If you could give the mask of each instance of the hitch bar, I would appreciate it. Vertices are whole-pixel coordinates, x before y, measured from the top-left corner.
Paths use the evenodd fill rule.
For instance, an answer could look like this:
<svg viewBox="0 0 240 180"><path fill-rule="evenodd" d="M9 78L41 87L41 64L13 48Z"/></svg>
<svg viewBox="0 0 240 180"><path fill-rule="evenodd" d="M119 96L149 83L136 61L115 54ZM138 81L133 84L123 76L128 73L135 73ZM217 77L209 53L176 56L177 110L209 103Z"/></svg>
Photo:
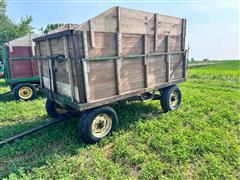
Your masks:
<svg viewBox="0 0 240 180"><path fill-rule="evenodd" d="M7 92L6 92L2 94L0 94L0 96L7 95L5 94L9 94L13 91L9 91Z"/></svg>
<svg viewBox="0 0 240 180"><path fill-rule="evenodd" d="M46 128L50 126L64 121L67 120L72 117L76 115L78 113L74 112L69 112L47 123L31 129L26 131L13 136L6 139L2 141L0 141L0 147L6 144L10 143L27 135L31 134L40 130Z"/></svg>

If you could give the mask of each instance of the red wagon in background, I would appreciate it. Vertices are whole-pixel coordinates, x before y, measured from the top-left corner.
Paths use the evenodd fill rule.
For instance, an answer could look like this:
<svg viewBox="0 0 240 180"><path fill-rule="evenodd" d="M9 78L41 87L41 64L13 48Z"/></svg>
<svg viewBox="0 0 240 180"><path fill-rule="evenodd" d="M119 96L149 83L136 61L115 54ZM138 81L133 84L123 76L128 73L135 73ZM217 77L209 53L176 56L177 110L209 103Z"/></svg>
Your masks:
<svg viewBox="0 0 240 180"><path fill-rule="evenodd" d="M14 40L8 42L4 44L3 51L3 58L5 73L5 78L6 82L10 85L11 91L13 91L15 99L18 100L22 99L25 100L31 100L35 98L36 94L36 87L39 83L38 63L35 57L35 43L31 40L38 35L31 33L24 36Z"/></svg>

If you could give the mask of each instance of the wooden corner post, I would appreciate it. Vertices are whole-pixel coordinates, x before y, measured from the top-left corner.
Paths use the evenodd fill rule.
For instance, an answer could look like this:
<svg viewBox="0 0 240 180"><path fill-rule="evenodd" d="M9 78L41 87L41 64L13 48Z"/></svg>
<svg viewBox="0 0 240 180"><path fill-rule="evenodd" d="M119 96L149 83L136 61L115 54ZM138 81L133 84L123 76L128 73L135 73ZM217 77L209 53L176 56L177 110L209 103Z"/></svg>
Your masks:
<svg viewBox="0 0 240 180"><path fill-rule="evenodd" d="M88 75L89 71L88 70L89 68L87 63L87 59L89 55L88 54L88 46L87 33L88 32L84 31L82 33L83 44L84 54L84 59L82 59L83 71L84 82L85 86L83 87L85 87L86 101L89 102L90 102L90 95L89 84Z"/></svg>
<svg viewBox="0 0 240 180"><path fill-rule="evenodd" d="M184 52L182 57L183 61L183 78L186 78L186 67L187 69L186 64L187 66L186 59L186 52L183 51L185 51L185 47L186 31L186 19L182 19L182 26L181 41L181 51L182 51Z"/></svg>
<svg viewBox="0 0 240 180"><path fill-rule="evenodd" d="M67 59L67 63L66 61L67 67L68 75L70 86L71 101L73 102L75 99L75 91L73 78L72 65L71 59L69 57L68 44L67 37L65 36L63 36L63 46L65 59Z"/></svg>

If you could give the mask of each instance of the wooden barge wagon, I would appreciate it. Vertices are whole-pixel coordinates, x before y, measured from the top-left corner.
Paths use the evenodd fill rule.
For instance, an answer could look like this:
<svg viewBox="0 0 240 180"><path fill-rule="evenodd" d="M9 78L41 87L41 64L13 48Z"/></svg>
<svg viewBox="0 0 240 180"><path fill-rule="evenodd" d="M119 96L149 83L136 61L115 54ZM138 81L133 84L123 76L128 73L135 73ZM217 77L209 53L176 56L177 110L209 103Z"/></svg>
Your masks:
<svg viewBox="0 0 240 180"><path fill-rule="evenodd" d="M5 79L7 83L10 87L14 94L15 99L18 100L22 99L23 100L30 100L34 98L36 93L36 89L35 86L40 82L39 78L38 67L38 62L35 56L35 44L32 39L37 37L37 35L31 33L22 37L15 39L4 44L3 51L3 58L5 73Z"/></svg>
<svg viewBox="0 0 240 180"><path fill-rule="evenodd" d="M71 110L82 112L78 128L81 135L87 142L92 143L96 142L117 128L118 122L116 112L108 105L112 103L123 100L154 99L161 100L161 104L164 111L168 111L176 109L180 106L181 100L181 92L175 84L186 81L186 53L185 46L186 24L186 19L162 15L119 7L114 7L80 25L74 25L68 24L44 36L39 37L35 39L39 58L40 76L40 90L47 94L46 109L49 115L53 117L57 117Z"/></svg>

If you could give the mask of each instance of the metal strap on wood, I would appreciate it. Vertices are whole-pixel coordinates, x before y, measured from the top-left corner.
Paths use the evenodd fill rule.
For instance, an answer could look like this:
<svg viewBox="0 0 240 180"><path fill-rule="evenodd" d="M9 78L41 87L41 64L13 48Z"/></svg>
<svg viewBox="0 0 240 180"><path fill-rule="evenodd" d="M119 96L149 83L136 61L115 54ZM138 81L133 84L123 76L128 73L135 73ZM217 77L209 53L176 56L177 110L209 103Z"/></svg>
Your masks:
<svg viewBox="0 0 240 180"><path fill-rule="evenodd" d="M35 44L32 40L33 36L32 38L32 33L30 33L30 38L31 50L32 56L35 56L35 49L34 48ZM36 75L35 70L33 62L34 60L32 57L30 60L31 66L31 70L33 71L31 71L34 76L35 73Z"/></svg>
<svg viewBox="0 0 240 180"><path fill-rule="evenodd" d="M54 71L53 67L54 69L53 64L53 62L50 57L51 57L51 49L49 40L46 40L46 45L49 58L48 59L49 71L49 75L50 87L51 91L56 92L55 86L54 83L55 83L54 80L54 76L53 69Z"/></svg>
<svg viewBox="0 0 240 180"><path fill-rule="evenodd" d="M88 67L87 61L82 60L83 69L83 73L85 86L85 89L86 99L88 103L90 100L89 82L88 77L88 69L87 65ZM88 47L87 36L87 32L85 31L83 31L82 34L83 43L84 55L85 58L88 58Z"/></svg>
<svg viewBox="0 0 240 180"><path fill-rule="evenodd" d="M67 60L67 64L68 76L70 84L70 86L71 90L70 88L71 100L74 101L75 99L75 91L73 78L72 65L71 59L69 57L68 44L67 37L65 36L63 36L63 43L64 55Z"/></svg>
<svg viewBox="0 0 240 180"><path fill-rule="evenodd" d="M90 35L91 43L91 47L94 48L95 48L95 40L94 27L92 20L90 18L89 23Z"/></svg>
<svg viewBox="0 0 240 180"><path fill-rule="evenodd" d="M158 24L157 15L155 12L154 17L154 50L157 51L158 51L158 46L157 48L158 42L158 29L157 28Z"/></svg>
<svg viewBox="0 0 240 180"><path fill-rule="evenodd" d="M38 59L38 65L40 80L40 86L42 89L44 85L43 82L43 63L41 59L42 58L38 58L41 56L40 44L41 43L37 42L37 47L36 45L37 49L37 55L40 56L36 59Z"/></svg>
<svg viewBox="0 0 240 180"><path fill-rule="evenodd" d="M144 68L145 80L145 87L147 88L149 85L149 76L148 78L149 72L148 57L146 56L144 56L144 66L145 70ZM143 37L144 47L144 54L147 54L147 46L148 48L147 40L147 36L145 33Z"/></svg>
<svg viewBox="0 0 240 180"><path fill-rule="evenodd" d="M182 19L182 27L181 42L181 50L183 51L185 50L185 46L186 32L186 19ZM186 52L185 52L182 57L183 61L183 76L185 79L186 75L186 70L187 66L186 59Z"/></svg>
<svg viewBox="0 0 240 180"><path fill-rule="evenodd" d="M111 56L101 57L97 57L81 58L85 61L102 61L100 60L105 61L115 59L125 59L130 58L128 59L132 58L135 59L139 57L145 57L160 56L173 55L178 54L182 54L186 52L184 51L177 51L175 52L171 52L159 53L155 53L139 54L133 55L117 56Z"/></svg>
<svg viewBox="0 0 240 180"><path fill-rule="evenodd" d="M170 64L170 60L169 45L169 36L168 35L164 38L167 38L165 40L166 46L165 44L166 50L165 48L166 54L166 72L167 82L170 82L170 68L171 68Z"/></svg>
<svg viewBox="0 0 240 180"><path fill-rule="evenodd" d="M117 25L118 29L117 38L117 56L121 58L119 58L115 59L116 73L117 89L117 94L121 94L121 65L122 57L121 59L122 49L122 41L121 24L121 16L120 7L117 7Z"/></svg>

